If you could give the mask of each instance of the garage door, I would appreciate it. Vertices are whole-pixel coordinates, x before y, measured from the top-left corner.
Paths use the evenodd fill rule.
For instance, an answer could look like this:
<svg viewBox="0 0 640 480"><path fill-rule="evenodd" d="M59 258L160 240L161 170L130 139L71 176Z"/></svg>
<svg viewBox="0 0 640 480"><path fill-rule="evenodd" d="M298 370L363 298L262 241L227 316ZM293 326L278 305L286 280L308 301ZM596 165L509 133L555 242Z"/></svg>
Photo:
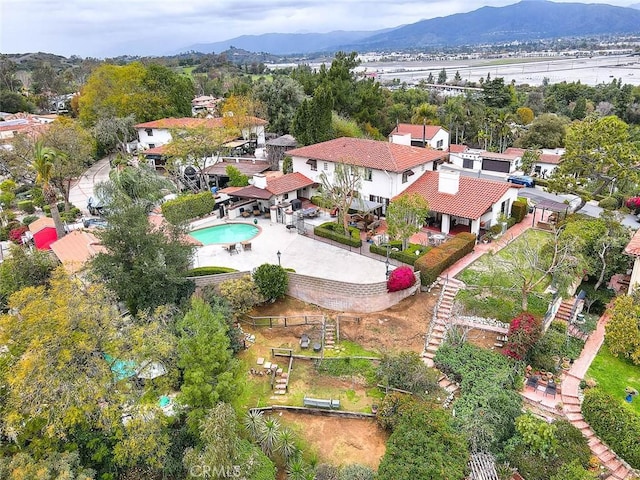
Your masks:
<svg viewBox="0 0 640 480"><path fill-rule="evenodd" d="M506 173L510 173L510 161L503 161L491 159L483 159L482 164L482 170L498 172Z"/></svg>

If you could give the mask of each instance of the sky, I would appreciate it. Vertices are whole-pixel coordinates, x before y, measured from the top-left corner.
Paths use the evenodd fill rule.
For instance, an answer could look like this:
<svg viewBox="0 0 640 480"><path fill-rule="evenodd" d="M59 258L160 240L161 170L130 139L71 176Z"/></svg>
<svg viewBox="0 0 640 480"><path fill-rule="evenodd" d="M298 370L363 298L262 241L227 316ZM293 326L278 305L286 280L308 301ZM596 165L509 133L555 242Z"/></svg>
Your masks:
<svg viewBox="0 0 640 480"><path fill-rule="evenodd" d="M375 30L403 25L425 19L472 11L483 6L501 6L516 3L516 0L238 0L0 0L0 53L22 53L40 51L68 56L75 55L100 58L125 54L138 55L165 55L174 53L196 43L206 43L230 39L243 35L257 35L265 33L322 33L338 30ZM629 6L634 0L602 0L598 2L583 1L582 3L606 3L618 6Z"/></svg>

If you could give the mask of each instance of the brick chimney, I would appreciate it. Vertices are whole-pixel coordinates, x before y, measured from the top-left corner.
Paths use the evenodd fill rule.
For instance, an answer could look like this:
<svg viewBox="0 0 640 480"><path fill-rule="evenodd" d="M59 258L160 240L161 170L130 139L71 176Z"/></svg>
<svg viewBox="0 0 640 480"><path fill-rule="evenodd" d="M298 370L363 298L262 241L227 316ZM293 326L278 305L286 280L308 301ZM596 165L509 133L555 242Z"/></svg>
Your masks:
<svg viewBox="0 0 640 480"><path fill-rule="evenodd" d="M443 170L445 169L439 171L438 190L439 192L454 195L458 193L459 187L460 172L453 170Z"/></svg>
<svg viewBox="0 0 640 480"><path fill-rule="evenodd" d="M253 177L253 185L258 188L262 189L266 189L267 187L267 180L266 176L262 173L255 173Z"/></svg>

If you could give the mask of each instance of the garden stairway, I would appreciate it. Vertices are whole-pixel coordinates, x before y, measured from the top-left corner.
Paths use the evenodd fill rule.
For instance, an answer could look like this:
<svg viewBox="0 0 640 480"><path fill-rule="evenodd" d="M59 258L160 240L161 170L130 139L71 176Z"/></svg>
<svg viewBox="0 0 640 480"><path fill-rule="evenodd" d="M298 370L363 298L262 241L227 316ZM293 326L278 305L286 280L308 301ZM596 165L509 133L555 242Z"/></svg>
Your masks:
<svg viewBox="0 0 640 480"><path fill-rule="evenodd" d="M439 299L434 309L434 314L429 326L429 330L426 337L424 350L422 356L424 363L430 367L434 366L433 359L437 350L444 339L453 307L455 297L458 291L466 285L462 282L452 278L444 278L440 277L438 282L442 287Z"/></svg>
<svg viewBox="0 0 640 480"><path fill-rule="evenodd" d="M444 373L438 378L438 385L442 388L447 392L447 396L442 405L443 408L448 408L451 404L456 394L460 388L459 384L450 380Z"/></svg>
<svg viewBox="0 0 640 480"><path fill-rule="evenodd" d="M599 439L584 419L581 413L581 402L578 396L571 394L562 394L563 410L566 417L571 424L580 430L583 435L586 439L593 455L597 457L601 464L609 470L609 475L604 480L624 480L628 478L634 478L630 467L624 462L606 445ZM568 379L564 381L572 381Z"/></svg>
<svg viewBox="0 0 640 480"><path fill-rule="evenodd" d="M570 324L567 330L569 335L573 337L574 337L586 342L589 336L588 334L581 331L578 327L573 324Z"/></svg>
<svg viewBox="0 0 640 480"><path fill-rule="evenodd" d="M336 325L335 321L325 318L324 329L323 331L324 335L324 348L329 349L334 349L336 341Z"/></svg>
<svg viewBox="0 0 640 480"><path fill-rule="evenodd" d="M561 320L569 323L571 315L575 301L575 297L563 300L555 316L555 320Z"/></svg>

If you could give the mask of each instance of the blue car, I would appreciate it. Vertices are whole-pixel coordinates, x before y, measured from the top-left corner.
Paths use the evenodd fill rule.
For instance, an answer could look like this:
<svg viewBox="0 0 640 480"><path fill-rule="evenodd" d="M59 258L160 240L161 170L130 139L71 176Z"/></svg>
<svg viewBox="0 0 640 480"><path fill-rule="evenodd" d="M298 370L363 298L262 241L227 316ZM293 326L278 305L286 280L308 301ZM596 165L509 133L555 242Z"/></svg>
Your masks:
<svg viewBox="0 0 640 480"><path fill-rule="evenodd" d="M534 187L535 183L534 179L532 177L528 176L517 176L513 175L515 176L509 176L507 179L508 182L516 184L525 186L526 187Z"/></svg>

